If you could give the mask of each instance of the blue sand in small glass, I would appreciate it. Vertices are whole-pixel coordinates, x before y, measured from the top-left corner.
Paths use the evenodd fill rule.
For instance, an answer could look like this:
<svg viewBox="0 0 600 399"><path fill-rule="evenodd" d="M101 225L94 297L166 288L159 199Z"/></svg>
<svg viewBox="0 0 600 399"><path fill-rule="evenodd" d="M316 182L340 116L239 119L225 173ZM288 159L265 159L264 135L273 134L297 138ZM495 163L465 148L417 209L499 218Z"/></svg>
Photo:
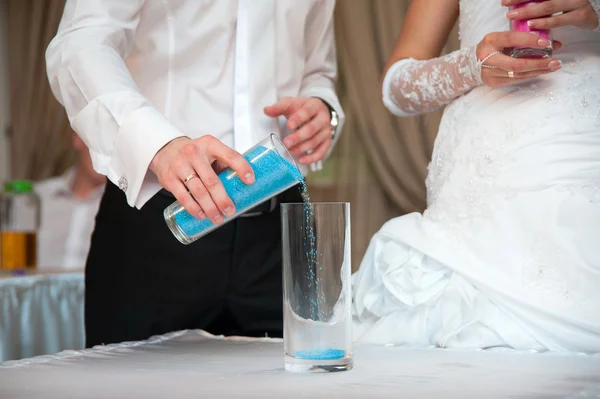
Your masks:
<svg viewBox="0 0 600 399"><path fill-rule="evenodd" d="M294 352L294 357L299 359L314 360L331 360L340 359L345 357L345 351L340 349L315 349L313 350L302 350Z"/></svg>
<svg viewBox="0 0 600 399"><path fill-rule="evenodd" d="M278 193L295 184L303 181L303 177L297 168L281 156L274 150L259 146L243 155L253 168L255 175L255 180L254 184L246 185L234 172L228 170L219 174L219 178L228 194L235 205L237 211L250 209L269 199ZM185 209L182 209L174 214L174 219L184 233L191 238L215 226L210 219L199 220L188 213Z"/></svg>

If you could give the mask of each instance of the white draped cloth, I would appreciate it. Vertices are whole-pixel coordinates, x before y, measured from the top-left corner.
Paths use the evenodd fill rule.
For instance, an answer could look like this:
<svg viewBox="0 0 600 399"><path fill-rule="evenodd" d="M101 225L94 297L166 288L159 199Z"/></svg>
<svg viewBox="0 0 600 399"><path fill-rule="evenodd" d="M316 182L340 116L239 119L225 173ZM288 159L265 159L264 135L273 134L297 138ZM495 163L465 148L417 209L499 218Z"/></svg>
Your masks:
<svg viewBox="0 0 600 399"><path fill-rule="evenodd" d="M511 351L469 351L427 348L409 348L356 345L354 349L354 370L324 374L298 374L283 371L283 345L280 339L234 338L215 337L198 330L174 332L145 341L118 344L79 351L68 351L54 355L0 364L0 397L13 399L112 398L126 399L203 398L439 398L584 398L600 397L600 356L548 353L534 353Z"/></svg>
<svg viewBox="0 0 600 399"><path fill-rule="evenodd" d="M0 361L18 359L54 353L68 349L82 349L85 343L84 322L84 280L83 273L66 273L64 274L45 274L17 277L0 277Z"/></svg>

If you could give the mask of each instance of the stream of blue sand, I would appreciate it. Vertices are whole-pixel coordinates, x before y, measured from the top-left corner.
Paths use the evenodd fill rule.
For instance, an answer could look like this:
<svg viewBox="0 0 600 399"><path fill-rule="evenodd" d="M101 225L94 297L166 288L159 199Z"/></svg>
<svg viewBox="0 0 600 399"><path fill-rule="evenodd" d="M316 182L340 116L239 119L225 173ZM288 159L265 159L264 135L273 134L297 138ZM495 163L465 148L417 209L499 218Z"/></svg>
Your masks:
<svg viewBox="0 0 600 399"><path fill-rule="evenodd" d="M262 146L258 146L244 155L253 168L255 176L255 183L247 185L234 173L230 170L220 173L219 177L226 191L236 207L236 211L246 211L262 203L291 186L300 183L303 194L307 193L303 176L297 168L274 151ZM209 218L200 220L188 213L184 208L174 214L174 219L184 233L190 237L196 236L215 226ZM344 358L345 350L324 348L323 349L303 350L293 353L296 358L308 360L332 360ZM303 195L304 199L308 199L308 195Z"/></svg>

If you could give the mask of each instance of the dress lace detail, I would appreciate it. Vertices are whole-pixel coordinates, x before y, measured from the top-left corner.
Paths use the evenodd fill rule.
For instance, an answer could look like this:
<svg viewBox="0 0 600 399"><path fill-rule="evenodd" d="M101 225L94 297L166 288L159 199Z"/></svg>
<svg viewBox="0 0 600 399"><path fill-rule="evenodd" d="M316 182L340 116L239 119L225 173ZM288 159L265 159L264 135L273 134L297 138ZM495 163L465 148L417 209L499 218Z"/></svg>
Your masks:
<svg viewBox="0 0 600 399"><path fill-rule="evenodd" d="M568 192L572 195L577 195L581 196L591 203L591 204L600 205L600 170L598 170L595 176L591 177L589 180L575 184L565 185L559 188L560 191Z"/></svg>
<svg viewBox="0 0 600 399"><path fill-rule="evenodd" d="M494 93L511 93L524 101L534 101L546 108L546 115L561 114L561 123L566 122L570 127L566 129L562 136L566 141L579 140L568 136L583 134L592 138L591 132L600 131L600 94L597 89L597 79L590 71L591 62L575 59L564 64L561 82L555 81L551 86L547 80L533 80L523 84L498 90L482 87L455 101L446 108L435 145L426 180L428 207L423 216L443 226L446 231L461 230L467 225L471 228L478 228L488 221L496 206L503 201L510 200L517 194L509 181L498 182L498 177L515 167L516 150L544 140L552 140L554 135L554 120L532 117L527 114L512 114L512 118L499 118L493 122L495 134L481 134L490 129L490 117L478 118L472 115L484 115L475 108L484 102L483 98ZM598 204L600 197L600 171L592 169L583 172L581 180L577 183L560 181L543 183L559 191L567 191L573 194L582 195L591 202ZM541 173L536 168L529 173ZM542 109L530 108L537 111Z"/></svg>
<svg viewBox="0 0 600 399"><path fill-rule="evenodd" d="M476 56L475 48L465 48L435 59L424 61L419 61L412 58L401 60L391 66L386 75L383 86L383 102L390 111L399 116L408 116L433 111L447 104L478 86L482 84L481 75L481 64Z"/></svg>
<svg viewBox="0 0 600 399"><path fill-rule="evenodd" d="M497 178L514 165L514 156L512 150L519 138L514 123L510 120L503 121L497 130L503 133L492 136L481 135L486 129L485 121L468 120L467 115L471 115L474 102L473 98L465 98L450 105L444 123L447 127L438 137L426 181L428 207L423 216L437 223L447 232L450 238L459 239L457 233L465 228L476 229L489 222L497 206L503 201L511 199L515 194L512 188L499 182ZM486 93L491 89L480 89ZM460 154L470 154L461 157Z"/></svg>
<svg viewBox="0 0 600 399"><path fill-rule="evenodd" d="M587 306L589 301L598 295L588 296L589 292L593 292L593 287L584 287L590 284L578 270L573 271L567 266L574 263L572 256L563 249L561 243L554 242L546 237L538 236L532 242L529 248L531 256L523 266L523 285L527 292L540 301L559 309L569 306L583 307Z"/></svg>

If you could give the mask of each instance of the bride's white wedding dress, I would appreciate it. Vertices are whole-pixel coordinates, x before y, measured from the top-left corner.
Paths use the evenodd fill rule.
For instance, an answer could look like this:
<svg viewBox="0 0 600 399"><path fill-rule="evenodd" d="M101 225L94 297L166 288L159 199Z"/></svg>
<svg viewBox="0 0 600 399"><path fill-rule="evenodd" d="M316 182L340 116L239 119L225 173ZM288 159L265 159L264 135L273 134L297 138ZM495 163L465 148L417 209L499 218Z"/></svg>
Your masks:
<svg viewBox="0 0 600 399"><path fill-rule="evenodd" d="M563 62L562 70L533 80L498 89L480 86L455 100L446 108L436 141L427 179L428 207L424 214L411 214L388 221L373 238L359 270L353 276L353 309L355 339L369 343L474 348L503 346L519 349L600 352L600 33L572 28L560 28L553 31L553 38L562 41L565 47L554 55ZM497 1L462 0L460 18L461 49L475 46L487 33L507 30L506 9Z"/></svg>

